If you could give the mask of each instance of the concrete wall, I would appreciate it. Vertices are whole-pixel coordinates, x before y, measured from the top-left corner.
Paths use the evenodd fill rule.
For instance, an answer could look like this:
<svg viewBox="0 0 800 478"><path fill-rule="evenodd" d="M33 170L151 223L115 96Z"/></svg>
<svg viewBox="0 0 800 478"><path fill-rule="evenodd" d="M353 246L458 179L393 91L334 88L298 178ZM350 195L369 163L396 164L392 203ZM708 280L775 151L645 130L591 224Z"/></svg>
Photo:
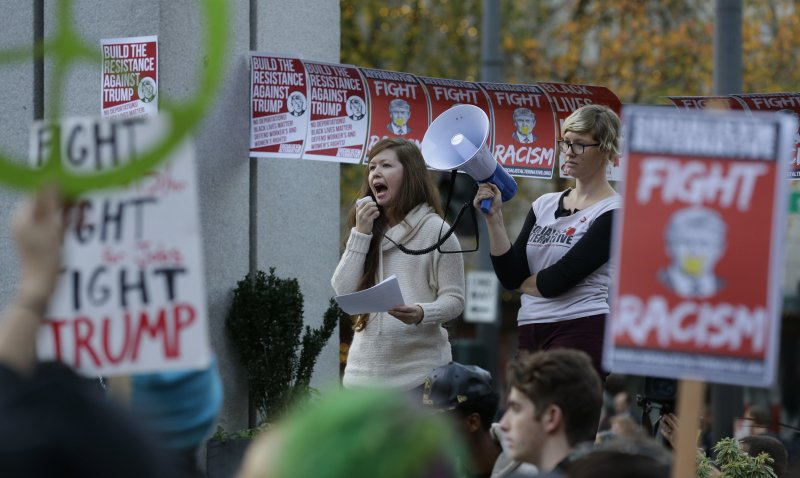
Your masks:
<svg viewBox="0 0 800 478"><path fill-rule="evenodd" d="M34 74L33 60L29 59L18 63L0 65L0 104L0 154L7 158L13 157L23 161L27 156L29 131L34 117ZM14 205L21 196L19 192L0 186L0 256L0 304L5 304L11 299L18 276L18 262L14 251L9 224ZM13 3L14 7L4 9L3 19L0 23L0 48L7 49L30 45L34 37L34 11L32 2L13 2L9 0L3 0L3 6L9 7Z"/></svg>
<svg viewBox="0 0 800 478"><path fill-rule="evenodd" d="M279 277L298 277L301 289L305 297L305 319L312 327L321 324L329 299L333 294L330 279L339 258L340 225L339 218L339 163L295 160L261 160L258 165L258 267L265 270L274 266ZM334 0L308 0L287 2L282 0L260 0L257 9L257 22L254 26L255 51L298 54L304 59L334 62L338 62L340 49L339 20L340 9L339 2ZM338 333L335 333L319 357L311 386L323 388L339 378Z"/></svg>
<svg viewBox="0 0 800 478"><path fill-rule="evenodd" d="M215 104L195 137L210 326L213 346L218 355L225 387L225 400L220 422L228 431L247 426L246 389L238 361L225 336L224 323L236 282L246 276L252 258L260 269L274 267L281 277L297 277L305 297L306 322L314 327L320 323L332 292L328 281L338 259L339 223L339 164L306 161L260 160L252 172L248 151L249 82L247 56L252 45L259 50L301 55L307 59L335 62L339 60L339 2L303 0L283 1L228 0L231 38L222 87ZM73 25L87 44L98 47L102 38L157 35L159 40L160 95L177 100L194 96L196 72L203 65L203 15L196 0L72 0ZM44 88L36 86L32 59L12 68L0 66L0 151L25 158L35 97L61 100L64 115L100 115L100 65L85 63L75 65L58 91L47 86L53 70L50 60L45 63ZM45 38L56 30L58 2L0 0L5 17L0 23L0 48L5 49L15 45L30 45L34 36L34 12L37 5L43 10ZM21 195L0 187L0 271L0 307L7 303L13 292L18 267L7 227L11 206ZM338 379L338 341L335 335L319 358L312 385L320 387ZM251 203L255 209L257 240L254 248L250 244ZM251 175L256 182L257 197L250 199Z"/></svg>

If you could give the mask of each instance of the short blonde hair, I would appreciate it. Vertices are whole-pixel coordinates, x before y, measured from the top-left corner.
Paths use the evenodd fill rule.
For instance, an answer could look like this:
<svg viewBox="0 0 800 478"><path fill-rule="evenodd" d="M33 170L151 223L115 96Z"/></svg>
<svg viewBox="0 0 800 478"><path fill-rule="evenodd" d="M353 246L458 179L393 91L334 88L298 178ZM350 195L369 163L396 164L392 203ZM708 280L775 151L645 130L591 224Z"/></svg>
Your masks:
<svg viewBox="0 0 800 478"><path fill-rule="evenodd" d="M617 114L607 106L594 104L590 104L579 108L567 117L561 128L562 138L568 131L581 134L588 133L600 144L599 149L608 154L610 160L619 155L620 120Z"/></svg>

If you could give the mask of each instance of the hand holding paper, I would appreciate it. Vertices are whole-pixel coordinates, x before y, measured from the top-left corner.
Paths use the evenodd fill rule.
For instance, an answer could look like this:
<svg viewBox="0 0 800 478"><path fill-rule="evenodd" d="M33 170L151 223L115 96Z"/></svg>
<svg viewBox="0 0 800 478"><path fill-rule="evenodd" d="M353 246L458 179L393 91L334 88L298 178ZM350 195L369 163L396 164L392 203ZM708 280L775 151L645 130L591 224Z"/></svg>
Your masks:
<svg viewBox="0 0 800 478"><path fill-rule="evenodd" d="M385 312L395 307L405 304L399 285L398 281L395 275L391 275L383 281L368 289L335 297L337 302L343 311L351 315L376 312Z"/></svg>

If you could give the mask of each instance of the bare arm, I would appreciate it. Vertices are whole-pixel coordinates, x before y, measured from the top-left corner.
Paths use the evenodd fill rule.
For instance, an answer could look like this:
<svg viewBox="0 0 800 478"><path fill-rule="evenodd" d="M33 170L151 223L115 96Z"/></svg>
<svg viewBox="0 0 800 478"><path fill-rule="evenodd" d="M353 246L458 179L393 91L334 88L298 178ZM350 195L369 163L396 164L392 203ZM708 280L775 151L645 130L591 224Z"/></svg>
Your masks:
<svg viewBox="0 0 800 478"><path fill-rule="evenodd" d="M44 317L49 300L53 292L59 274L63 235L64 231L63 202L57 190L52 187L39 193L35 199L26 201L18 209L13 220L13 229L15 241L21 261L21 279L16 296L8 307L3 311L0 326L0 362L17 372L27 374L32 371L36 362L35 347L37 331Z"/></svg>
<svg viewBox="0 0 800 478"><path fill-rule="evenodd" d="M493 200L488 213L484 215L486 221L490 243L490 254L493 256L499 256L505 254L511 247L511 242L507 234L502 213L502 203L501 194L498 188L493 183L481 183L473 201L473 206L478 209L482 200L487 199Z"/></svg>

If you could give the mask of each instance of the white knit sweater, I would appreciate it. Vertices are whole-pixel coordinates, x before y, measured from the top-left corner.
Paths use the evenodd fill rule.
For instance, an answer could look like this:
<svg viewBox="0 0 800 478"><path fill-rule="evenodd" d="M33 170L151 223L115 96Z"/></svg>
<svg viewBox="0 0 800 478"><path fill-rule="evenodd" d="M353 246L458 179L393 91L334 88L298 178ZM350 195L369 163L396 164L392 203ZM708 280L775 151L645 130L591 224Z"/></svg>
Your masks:
<svg viewBox="0 0 800 478"><path fill-rule="evenodd" d="M464 276L463 259L460 253L442 254L437 251L418 256L405 254L384 238L378 281L393 274L397 276L406 305L416 304L421 306L424 312L423 322L418 325L408 325L386 313L371 314L365 330L355 333L343 379L345 387L386 386L401 389L411 389L422 384L424 379L434 368L449 363L452 359L448 335L442 324L460 315L464 308ZM428 204L421 204L408 213L402 222L389 229L384 235L410 249L421 249L436 243L439 237L442 220ZM345 250L333 275L331 283L337 295L355 292L364 270L364 265L372 235L359 233L352 228ZM446 251L461 249L457 238L452 234L441 248ZM449 229L445 223L443 233Z"/></svg>

